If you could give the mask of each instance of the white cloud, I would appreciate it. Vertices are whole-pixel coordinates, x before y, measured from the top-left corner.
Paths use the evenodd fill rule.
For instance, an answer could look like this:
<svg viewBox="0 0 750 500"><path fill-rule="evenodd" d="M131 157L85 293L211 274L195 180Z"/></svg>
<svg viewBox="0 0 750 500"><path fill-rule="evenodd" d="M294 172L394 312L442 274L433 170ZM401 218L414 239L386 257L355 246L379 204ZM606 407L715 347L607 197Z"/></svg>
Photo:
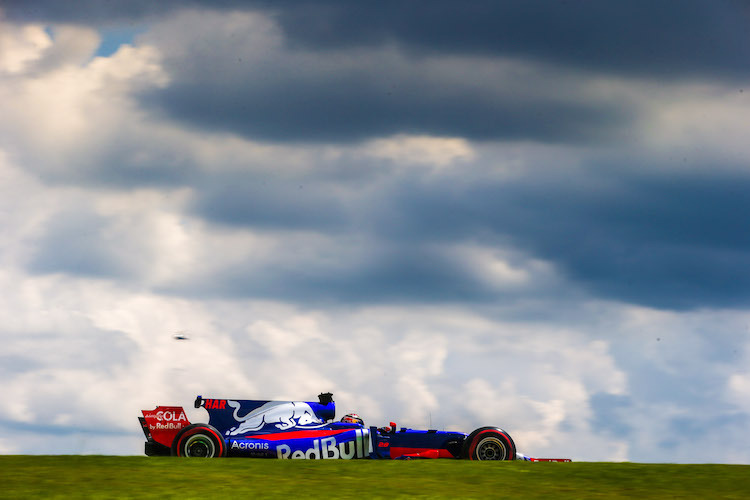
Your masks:
<svg viewBox="0 0 750 500"><path fill-rule="evenodd" d="M31 67L34 72L45 72L62 68L80 66L88 62L95 52L100 42L100 38L96 30L77 26L57 25L50 28L51 36L53 43L49 45L41 52L41 56Z"/></svg>
<svg viewBox="0 0 750 500"><path fill-rule="evenodd" d="M37 298L35 303L25 298L7 305L0 312L6 326L2 335L5 362L22 366L21 372L6 372L4 390L14 401L1 411L5 419L43 428L50 426L79 428L95 434L99 431L126 432L133 427L133 419L139 411L157 403L187 403L204 389L256 392L255 383L244 377L232 354L232 341L216 330L209 315L194 303L120 291L101 282L53 278L26 279L16 285ZM191 333L189 341L175 341L173 333L186 330Z"/></svg>
<svg viewBox="0 0 750 500"><path fill-rule="evenodd" d="M41 25L32 25L18 26L2 20L2 15L0 11L0 74L4 73L15 74L25 71L31 63L40 58L43 52L52 45L52 40Z"/></svg>
<svg viewBox="0 0 750 500"><path fill-rule="evenodd" d="M512 256L506 256L496 247L484 247L477 245L464 245L459 246L454 250L460 255L461 260L469 263L479 278L493 288L501 289L520 289L530 285L534 282L544 281L549 282L554 279L554 269L552 265L540 260L525 260L518 262L514 262Z"/></svg>
<svg viewBox="0 0 750 500"><path fill-rule="evenodd" d="M30 250L29 240L37 236L41 229L41 225L48 215L49 210L47 206L51 193L45 193L37 181L30 175L17 166L12 164L8 155L0 148L0 225L3 229L3 237L0 241L0 261L6 269L17 265L25 260Z"/></svg>
<svg viewBox="0 0 750 500"><path fill-rule="evenodd" d="M357 411L375 426L395 418L401 425L420 427L433 423L469 431L482 424L505 425L525 451L556 449L566 434L560 422L577 420L576 431L585 431L586 392L621 389L621 373L609 363L601 343L581 344L568 334L525 331L523 337L492 321L457 310L386 308L345 312L301 311L282 304L249 302L209 304L124 291L100 282L54 278L25 279L21 285L38 299L36 304L24 299L0 309L0 318L6 326L2 341L11 360L27 358L27 371L5 374L5 389L11 403L2 410L4 419L33 426L76 427L95 433L97 429L124 432L135 426L139 410L158 404L189 404L197 394L228 397L313 399L318 392L333 390L341 411ZM501 340L475 344L479 337L488 340L495 331L506 331ZM191 340L175 341L172 335L182 330ZM574 450L582 456L603 452ZM468 345L483 345L481 355ZM193 412L190 418L201 418L200 412ZM524 373L535 373L532 381Z"/></svg>
<svg viewBox="0 0 750 500"><path fill-rule="evenodd" d="M4 111L0 124L0 135L5 149L13 154L14 158L39 173L75 177L95 169L110 169L111 165L95 165L106 158L105 150L131 138L146 137L140 129L144 126L140 112L133 108L131 92L145 86L162 85L165 81L158 62L158 53L151 47L134 48L125 46L110 58L90 59L82 53L93 52L97 42L88 29L65 27L46 50L55 50L72 58L44 68L41 72L20 72L12 77L4 76L0 90L0 103ZM9 54L14 54L17 49L10 47Z"/></svg>
<svg viewBox="0 0 750 500"><path fill-rule="evenodd" d="M750 399L750 373L738 373L732 374L729 378L728 383L729 397L747 409L750 409L750 404L746 404Z"/></svg>
<svg viewBox="0 0 750 500"><path fill-rule="evenodd" d="M703 358L699 348L677 357L637 346L658 331L662 342L680 340L676 333L687 324L709 324L717 319L715 312L689 315L606 306L599 320L583 328L559 328L545 322L506 322L459 307L392 307L341 309L304 309L274 302L185 300L129 290L106 281L50 276L31 278L5 271L0 286L18 291L0 308L7 403L0 412L0 419L27 429L18 435L0 434L5 447L20 452L44 452L42 441L27 438L36 429L66 433L59 443L61 451L140 453L138 432L123 436L137 427L138 411L160 404L183 404L194 421L206 419L202 411L189 408L195 395L224 397L314 399L319 391L333 391L341 413L355 410L374 426L394 420L401 426L421 428L430 426L468 432L482 425L500 425L512 434L520 451L533 455L569 456L579 460L623 460L641 456L672 456L675 461L691 461L689 446L675 448L670 455L652 449L665 439L680 440L681 430L670 428L669 422L699 412L709 417L721 414L692 406L689 401L649 401L637 393L643 389L622 346L637 350L672 374L676 363L690 363L706 377L725 376L727 391L723 396L737 408L746 408L747 376L724 372L721 362ZM630 435L618 437L607 434L593 424L598 418L589 398L596 393L625 398L633 404L626 409ZM704 455L710 461L745 461L736 445ZM191 340L175 341L173 334L184 331ZM601 330L611 332L611 341L599 339ZM641 335L631 335L640 328L648 329Z"/></svg>
<svg viewBox="0 0 750 500"><path fill-rule="evenodd" d="M378 158L386 159L401 165L422 165L438 167L445 167L454 164L473 160L476 155L469 142L461 138L399 135L391 138L371 140L363 148L363 153Z"/></svg>

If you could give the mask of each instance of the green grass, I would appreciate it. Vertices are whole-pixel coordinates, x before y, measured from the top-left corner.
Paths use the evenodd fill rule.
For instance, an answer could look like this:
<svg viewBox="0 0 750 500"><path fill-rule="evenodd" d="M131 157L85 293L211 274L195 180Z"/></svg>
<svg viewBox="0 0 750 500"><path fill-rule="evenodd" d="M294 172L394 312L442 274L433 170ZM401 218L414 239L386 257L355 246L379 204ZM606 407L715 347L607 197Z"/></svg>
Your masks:
<svg viewBox="0 0 750 500"><path fill-rule="evenodd" d="M750 494L750 466L605 463L474 462L450 460L380 461L289 461L254 459L217 459L211 460L134 457L88 456L0 456L0 498L196 498L244 497L249 498L299 498L302 494L319 498L383 498L406 497L441 498L640 498L748 498Z"/></svg>

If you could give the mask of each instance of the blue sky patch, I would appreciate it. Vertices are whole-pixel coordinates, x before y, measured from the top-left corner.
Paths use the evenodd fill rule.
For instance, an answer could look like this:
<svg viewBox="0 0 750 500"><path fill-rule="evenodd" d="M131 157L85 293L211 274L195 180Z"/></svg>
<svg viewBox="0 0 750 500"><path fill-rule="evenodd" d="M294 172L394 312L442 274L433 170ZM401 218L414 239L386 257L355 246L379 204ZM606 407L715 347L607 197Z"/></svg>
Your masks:
<svg viewBox="0 0 750 500"><path fill-rule="evenodd" d="M108 57L114 54L123 45L134 45L135 38L140 34L146 31L146 26L142 25L110 28L105 28L98 30L101 37L101 42L95 54L95 57Z"/></svg>

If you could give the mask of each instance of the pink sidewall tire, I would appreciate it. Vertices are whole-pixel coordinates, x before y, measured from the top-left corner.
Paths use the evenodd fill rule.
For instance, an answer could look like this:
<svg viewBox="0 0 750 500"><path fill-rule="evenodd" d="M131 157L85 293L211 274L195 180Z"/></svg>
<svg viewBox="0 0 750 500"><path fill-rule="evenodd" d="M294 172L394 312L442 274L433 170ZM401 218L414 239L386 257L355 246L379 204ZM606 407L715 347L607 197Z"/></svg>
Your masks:
<svg viewBox="0 0 750 500"><path fill-rule="evenodd" d="M172 456L195 458L212 458L225 457L227 453L226 443L219 432L211 426L206 424L191 424L180 431L175 437L172 444L171 451Z"/></svg>
<svg viewBox="0 0 750 500"><path fill-rule="evenodd" d="M515 460L516 456L516 448L511 436L501 429L494 427L484 427L476 430L469 435L464 442L461 455L462 458L470 460Z"/></svg>

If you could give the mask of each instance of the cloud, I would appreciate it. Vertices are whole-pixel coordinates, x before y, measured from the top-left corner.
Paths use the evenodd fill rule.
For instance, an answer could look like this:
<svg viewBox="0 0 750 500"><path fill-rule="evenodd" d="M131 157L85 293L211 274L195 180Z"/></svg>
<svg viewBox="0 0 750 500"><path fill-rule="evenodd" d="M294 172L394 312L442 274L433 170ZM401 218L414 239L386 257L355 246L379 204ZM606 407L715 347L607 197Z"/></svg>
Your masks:
<svg viewBox="0 0 750 500"><path fill-rule="evenodd" d="M433 2L428 6L399 2L388 2L374 6L363 6L337 1L321 3L302 2L280 10L280 23L293 41L315 47L336 47L394 42L425 52L507 55L543 60L606 71L660 74L741 72L741 63L747 56L747 44L737 45L748 38L741 19L749 13L738 2L663 2L658 5L640 1L624 4L616 2L598 2L593 5L587 2L475 2L470 5L449 0ZM675 13L679 13L679 22L675 22Z"/></svg>
<svg viewBox="0 0 750 500"><path fill-rule="evenodd" d="M0 278L5 288L12 281L20 292L17 299L8 301L0 313L6 325L2 333L6 362L3 369L6 395L13 400L0 413L3 429L16 429L23 433L97 437L100 442L87 451L112 453L116 450L107 435L134 437L132 420L141 408L147 408L155 399L192 398L195 392L210 388L205 384L212 379L231 386L229 379L236 379L235 391L251 389L254 385L242 376L231 355L230 344L219 336L206 321L206 313L180 301L170 301L154 296L125 294L106 284L84 280L74 282L55 277L29 279L5 272ZM187 326L194 333L189 342L177 344L171 335ZM189 368L190 359L205 355L208 362L198 369ZM227 367L235 373L228 377L217 375ZM26 367L23 371L12 369L16 362ZM49 451L39 447L36 452ZM165 355L173 360L164 362Z"/></svg>
<svg viewBox="0 0 750 500"><path fill-rule="evenodd" d="M471 430L482 425L501 425L513 435L522 452L596 460L747 462L748 335L745 220L747 99L736 62L746 44L709 61L708 54L746 36L728 23L717 40L686 57L669 43L652 45L659 24L663 34L693 32L709 37L727 13L743 12L731 2L703 14L706 3L684 3L684 21L664 24L660 5L641 21L614 16L599 24L583 20L581 10L556 6L514 31L493 33L484 23L468 34L465 20L483 14L501 24L527 19L534 2L457 8L441 1L421 10L402 4L403 16L360 21L370 8L328 1L309 16L312 25L293 29L311 4L300 2L248 8L229 2L186 10L174 3L98 3L86 12L37 2L9 4L0 31L0 286L6 300L0 305L1 374L9 402L0 411L0 449L16 452L142 453L138 411L160 404L190 404L196 395L304 399L332 389L342 411L357 411L370 423ZM590 19L605 19L610 4L589 9ZM107 45L119 28L128 33L118 48ZM607 38L623 45L617 58L612 44L579 44ZM624 37L622 29L638 26L641 37ZM640 13L640 4L627 5L619 13ZM185 332L190 341L174 341L175 332ZM682 37L687 51L698 42ZM22 24L20 18L54 22Z"/></svg>
<svg viewBox="0 0 750 500"><path fill-rule="evenodd" d="M164 55L164 66L173 82L164 88L143 92L143 106L162 110L166 115L202 129L228 131L256 139L279 141L346 142L397 134L455 136L477 139L534 139L544 141L583 141L615 135L630 119L628 110L613 101L596 101L579 90L580 82L566 72L511 59L415 57L390 48L344 49L322 53L289 47L271 19L260 15L235 13L230 20L219 14L207 12L186 12L166 22L152 35L143 35L144 42L158 46ZM216 58L213 51L220 50L224 56ZM189 37L182 26L190 24ZM457 75L473 75L468 79Z"/></svg>
<svg viewBox="0 0 750 500"><path fill-rule="evenodd" d="M37 53L27 55L24 67L5 77L0 97L4 110L4 118L0 124L0 146L16 161L48 180L71 183L80 182L104 182L157 183L166 179L173 180L184 174L180 157L172 147L159 145L170 140L169 134L153 124L145 125L141 111L134 109L131 93L140 87L162 84L164 80L154 51L147 47L136 49L125 46L111 58L88 59L96 45L88 46L87 57L80 57L67 45L85 44L91 36L90 30L71 27L66 29L64 39L47 37L47 45L39 45ZM150 142L151 148L138 147L144 142ZM27 29L35 37L40 36L37 31Z"/></svg>
<svg viewBox="0 0 750 500"><path fill-rule="evenodd" d="M276 252L257 260L258 252L240 245L230 265L188 272L184 277L151 280L175 294L194 289L194 279L211 279L206 291L223 295L279 297L291 292L298 300L312 296L335 301L382 299L445 301L495 300L504 293L497 283L510 284L508 271L538 260L591 294L658 307L690 309L698 305L737 306L746 303L746 280L742 276L746 251L742 221L735 216L745 210L741 186L747 180L733 158L743 155L740 139L723 139L732 145L730 158L723 157L711 127L699 127L687 136L685 126L669 116L690 116L694 109L720 110L711 122L731 130L737 123L729 109L745 102L722 86L676 86L681 101L667 101L646 111L665 91L637 82L638 97L624 80L605 82L568 75L561 83L566 92L581 96L620 95L643 113L626 144L646 147L643 153L624 153L622 148L590 152L582 144L533 147L514 141L478 147L462 136L396 134L351 144L266 144L215 131L205 134L140 110L135 95L195 78L209 86L216 84L180 62L191 56L198 68L217 46L247 55L249 65L280 69L282 81L329 78L338 71L368 72L358 58L323 59L322 67L302 65L296 80L285 74L311 55L286 48L277 27L268 18L254 14L223 15L186 12L143 34L139 47L125 46L111 57L47 68L44 79L29 69L10 77L2 100L8 104L3 143L12 156L52 182L185 189L189 217L256 234L279 231L309 232L294 238L311 246L307 256L283 250L282 235L273 236ZM166 219L136 224L107 215L96 208L80 206L48 220L49 233L39 240L30 265L33 271L127 276L158 252L132 238L137 226L146 235L168 224L197 250L181 262L206 261L207 237L222 239L216 232L179 228L180 206ZM402 53L380 50L369 53L368 61L383 59L382 75L433 75L437 84L458 85L454 70L478 63L450 58L421 61L419 70L407 67ZM534 83L549 69L507 61L481 68L482 80L471 84L499 94L538 96L545 84L536 83L526 89L500 70L519 71ZM706 176L698 165L685 173L680 156L670 159L654 145L682 147L702 141L714 146L691 160L720 165L721 175ZM211 57L229 90L215 94L198 85L195 90L207 99L240 90L249 70L228 57L223 61ZM520 265L491 265L484 255L527 252ZM44 59L48 51L77 52L52 36L27 65ZM529 291L551 282L535 271L535 279L512 289ZM70 28L68 38L86 40L91 30ZM195 52L185 32L205 34ZM649 130L658 130L664 141L649 140ZM489 83L508 82L509 88L497 91ZM480 253L454 249L463 246L481 248ZM257 257L254 261L239 262L240 255ZM55 88L56 99L46 103Z"/></svg>
<svg viewBox="0 0 750 500"><path fill-rule="evenodd" d="M105 220L91 213L76 213L72 210L60 213L50 221L50 229L45 232L44 240L37 244L43 251L32 260L30 267L32 272L47 273L62 271L74 274L91 275L119 275L124 271L112 254L112 247L104 244L107 237L102 238L101 232L105 227Z"/></svg>
<svg viewBox="0 0 750 500"><path fill-rule="evenodd" d="M691 308L697 304L742 305L749 298L741 291L748 287L742 273L748 249L742 217L736 217L747 210L742 192L748 178L738 168L728 167L709 176L703 173L681 172L658 165L630 163L627 168L608 164L610 159L601 157L578 166L575 176L568 170L559 171L554 165L534 166L538 171L514 176L478 177L459 171L447 172L439 178L403 178L399 186L382 194L387 209L374 214L373 232L387 238L426 242L471 241L524 251L555 266L560 272L597 294L626 301L670 308Z"/></svg>
<svg viewBox="0 0 750 500"><path fill-rule="evenodd" d="M572 277L603 294L634 302L666 307L689 308L696 304L736 305L745 304L748 298L741 290L747 285L741 272L748 248L742 230L743 222L733 215L745 211L745 203L740 193L747 180L744 174L710 177L685 175L675 178L671 172L658 175L622 175L611 190L597 183L572 186L561 184L556 195L552 197L533 187L526 193L519 189L531 210L518 212L521 223L514 227L517 235L541 257L555 261ZM544 213L566 214L553 225L548 224ZM513 196L508 205L520 203L520 197ZM507 223L498 220L501 228Z"/></svg>
<svg viewBox="0 0 750 500"><path fill-rule="evenodd" d="M0 36L0 68L3 73L14 74L22 71L26 68L30 61L37 59L40 52L47 48L51 43L50 37L41 26L16 26L9 23L2 23L3 30Z"/></svg>
<svg viewBox="0 0 750 500"><path fill-rule="evenodd" d="M440 168L459 163L469 162L475 158L475 153L469 142L461 138L399 135L390 138L376 139L365 146L364 153L374 157L386 159L398 164L416 165L424 165Z"/></svg>
<svg viewBox="0 0 750 500"><path fill-rule="evenodd" d="M99 196L77 192L70 196L61 196L56 200L47 200L49 213L40 230L41 235L33 244L36 249L30 256L26 267L32 274L46 274L63 273L71 275L115 279L137 283L157 283L181 274L193 264L190 252L184 249L189 246L191 235L185 230L177 212L185 197L185 192L157 192L144 190L121 195Z"/></svg>
<svg viewBox="0 0 750 500"><path fill-rule="evenodd" d="M160 18L187 8L212 8L227 12L258 11L271 14L294 46L317 50L333 50L351 46L368 47L393 43L413 52L449 54L505 56L546 61L605 72L650 74L662 77L685 76L747 75L744 62L748 58L747 7L740 2L729 0L718 2L702 0L660 2L657 6L647 1L619 2L546 2L539 0L519 2L474 2L470 5L452 0L433 1L426 5L413 2L386 1L373 5L361 5L339 0L268 2L243 0L215 2L194 1L186 2L163 1L157 4L142 1L84 2L75 9L63 8L55 2L45 1L27 2L11 0L4 3L6 15L15 20L98 24Z"/></svg>
<svg viewBox="0 0 750 500"><path fill-rule="evenodd" d="M512 433L521 452L567 456L582 460L647 460L665 456L674 461L696 461L695 448L684 444L681 436L694 425L715 425L706 429L737 427L746 418L741 392L730 394L722 406L706 407L695 395L712 400L710 387L742 387L725 371L723 358L702 357L701 329L716 323L716 313L670 314L591 304L601 318L592 325L590 312L584 312L564 328L558 316L550 322L506 322L459 307L396 306L322 309L293 307L283 303L251 301L211 302L135 294L102 282L53 278L21 278L3 273L3 284L13 281L23 293L0 310L7 363L2 363L10 402L2 411L3 438L10 443L10 431L32 437L24 443L24 452L51 452L36 436L56 433L62 450L103 453L139 453L136 415L158 403L189 405L196 394L312 399L320 391L333 389L340 411L357 411L373 426L394 419L403 426L444 428L469 431L482 425L499 425ZM709 430L719 446L706 446L701 461L743 461L742 444ZM735 327L747 319L740 313L715 333L747 353L748 339L732 337ZM661 392L647 391L662 384L666 372L675 380ZM175 331L185 331L191 340L177 342L171 337ZM611 431L627 424L631 434L613 437ZM205 419L205 415L191 409L191 419ZM681 369L687 361L696 369L694 374ZM669 389L694 385L694 392ZM722 415L735 413L734 421L722 421ZM611 340L595 339L610 331ZM640 327L646 329L639 337L632 334ZM682 351L686 336L691 349ZM26 369L16 371L14 363L21 363ZM643 371L651 363L658 371ZM22 297L37 297L36 303Z"/></svg>

